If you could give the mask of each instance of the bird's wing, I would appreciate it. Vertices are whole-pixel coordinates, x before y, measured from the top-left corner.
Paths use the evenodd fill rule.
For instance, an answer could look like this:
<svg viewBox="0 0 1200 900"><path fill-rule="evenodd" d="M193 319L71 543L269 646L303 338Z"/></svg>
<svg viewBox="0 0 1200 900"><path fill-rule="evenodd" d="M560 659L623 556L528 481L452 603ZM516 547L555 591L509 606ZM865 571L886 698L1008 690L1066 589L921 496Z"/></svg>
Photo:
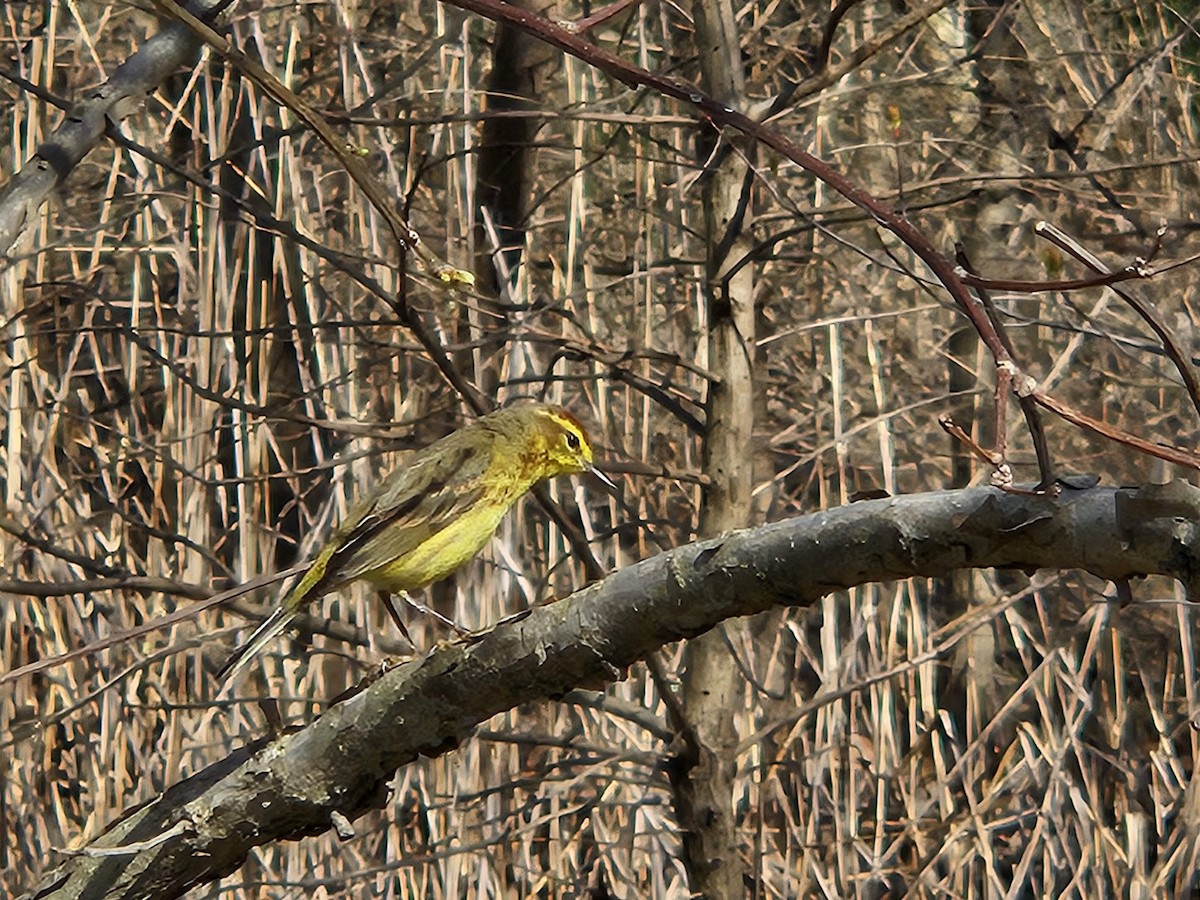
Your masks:
<svg viewBox="0 0 1200 900"><path fill-rule="evenodd" d="M412 465L393 472L380 485L372 495L355 508L313 564L320 572L304 594L308 594L318 582L328 587L357 578L387 562L401 558L469 510L482 499L486 489L483 480L491 455L489 445L479 440L479 433L468 440L456 432L432 446Z"/></svg>

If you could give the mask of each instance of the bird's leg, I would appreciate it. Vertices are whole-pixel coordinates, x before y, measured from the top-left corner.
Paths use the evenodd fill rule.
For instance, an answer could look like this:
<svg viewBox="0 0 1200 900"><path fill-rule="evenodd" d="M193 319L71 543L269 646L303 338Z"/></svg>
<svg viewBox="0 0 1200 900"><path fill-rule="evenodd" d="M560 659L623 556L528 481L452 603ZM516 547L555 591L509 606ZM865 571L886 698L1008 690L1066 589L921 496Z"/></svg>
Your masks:
<svg viewBox="0 0 1200 900"><path fill-rule="evenodd" d="M273 740L283 735L285 730L277 699L273 697L263 697L259 702L259 707L266 719L269 737Z"/></svg>
<svg viewBox="0 0 1200 900"><path fill-rule="evenodd" d="M412 599L405 590L398 593L411 608L434 619L450 629L460 637L465 638L472 636L472 632L464 628L457 623L433 609Z"/></svg>
<svg viewBox="0 0 1200 900"><path fill-rule="evenodd" d="M412 647L416 647L400 615L393 602L393 595L390 591L380 590L377 593L391 619L403 637Z"/></svg>

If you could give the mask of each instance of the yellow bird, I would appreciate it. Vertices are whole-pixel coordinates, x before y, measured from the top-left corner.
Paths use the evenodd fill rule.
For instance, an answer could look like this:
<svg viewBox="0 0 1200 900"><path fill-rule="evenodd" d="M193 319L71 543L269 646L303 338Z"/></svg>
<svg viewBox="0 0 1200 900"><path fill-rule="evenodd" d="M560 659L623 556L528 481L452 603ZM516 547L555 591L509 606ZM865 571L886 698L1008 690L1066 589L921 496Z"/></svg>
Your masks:
<svg viewBox="0 0 1200 900"><path fill-rule="evenodd" d="M557 475L592 472L611 488L617 487L594 467L592 446L582 425L564 408L541 404L521 404L486 415L421 450L411 466L391 473L376 489L357 503L281 604L230 657L216 677L224 683L287 627L304 606L343 585L362 578L383 591L399 594L422 588L451 574L483 548L510 507L533 486Z"/></svg>

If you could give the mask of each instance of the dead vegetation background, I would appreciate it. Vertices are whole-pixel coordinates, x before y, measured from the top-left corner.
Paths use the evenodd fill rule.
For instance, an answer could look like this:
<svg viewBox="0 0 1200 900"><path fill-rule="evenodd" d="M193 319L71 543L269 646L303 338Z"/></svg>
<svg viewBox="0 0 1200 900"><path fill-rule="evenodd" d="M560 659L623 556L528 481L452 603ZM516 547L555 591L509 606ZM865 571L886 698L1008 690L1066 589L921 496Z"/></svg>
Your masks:
<svg viewBox="0 0 1200 900"><path fill-rule="evenodd" d="M624 475L626 507L579 481L552 487L608 570L694 537L706 380L701 184L717 135L686 108L608 80L580 61L542 48L531 57L536 103L508 114L537 117L521 238L523 251L497 301L445 294L399 261L382 221L315 138L229 66L210 58L164 85L79 167L0 274L3 517L0 649L6 670L124 630L215 590L304 559L358 491L460 421L465 408L395 313L409 304L465 373L503 399L532 394L564 402L588 421L610 460L642 473ZM1118 610L1111 587L1080 573L980 573L945 582L884 584L767 617L729 655L745 676L735 806L751 896L1100 896L1174 893L1191 885L1197 860L1172 823L1196 820L1194 623L1174 584L1147 582ZM888 3L854 3L820 68L827 5L763 0L737 8L751 109L799 82L775 125L898 207L948 251L959 240L985 275L1033 280L1084 275L1032 234L1039 218L1061 226L1116 268L1150 253L1159 223L1168 225L1154 280L1135 285L1190 348L1196 269L1166 265L1192 253L1198 182L1195 3L936 3L900 37L888 31L906 12ZM757 152L754 199L758 306L756 500L760 522L848 502L859 492L940 490L974 477L935 422L948 411L987 443L991 366L963 321L895 239L790 164ZM670 744L631 709L663 721L662 699L641 670L587 704L551 702L502 715L455 752L401 770L387 812L359 821L354 841L325 836L263 849L241 870L195 897L284 897L688 896L667 775ZM86 842L117 815L266 730L256 698L277 696L285 723L302 722L403 643L365 590L325 598L317 615L354 628L356 644L318 632L278 645L230 704L213 707L211 671L267 597L19 681L0 696L0 893L19 894L62 849ZM491 260L491 233L478 201L494 25L445 5L318 2L235 5L228 19L232 41L326 114L391 190L428 246L467 270ZM1024 364L1059 397L1113 424L1157 440L1194 446L1196 427L1180 385L1145 328L1109 291L997 295ZM137 5L84 2L5 6L4 66L67 103L96 84L160 25ZM427 599L471 629L583 585L583 567L536 503L522 505L479 561ZM602 25L591 39L643 65L696 77L688 8L646 2ZM1133 484L1177 475L1163 465L1053 421L1050 441L1062 468ZM62 115L49 98L4 80L2 173L17 170ZM1037 480L1024 432L1012 429L1017 480ZM110 586L133 575L168 579L151 591ZM794 710L824 692L837 697L801 718ZM418 646L444 636L414 620Z"/></svg>

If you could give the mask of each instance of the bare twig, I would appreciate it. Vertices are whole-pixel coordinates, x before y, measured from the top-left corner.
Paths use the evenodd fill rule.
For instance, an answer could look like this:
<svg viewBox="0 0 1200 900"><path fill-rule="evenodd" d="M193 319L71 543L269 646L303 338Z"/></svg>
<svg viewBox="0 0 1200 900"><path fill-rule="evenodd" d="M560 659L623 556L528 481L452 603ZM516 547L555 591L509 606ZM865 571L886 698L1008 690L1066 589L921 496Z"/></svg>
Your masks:
<svg viewBox="0 0 1200 900"><path fill-rule="evenodd" d="M1146 323L1162 343L1163 349L1182 379L1194 409L1200 416L1200 382L1197 378L1195 368L1171 331L1162 322L1162 317L1151 301L1141 299L1110 284L1115 293ZM1101 260L1060 229L1048 222L1042 221L1035 224L1035 233L1102 276L1109 276L1109 270ZM1151 252L1156 254L1166 230L1164 225L1156 231L1155 242Z"/></svg>
<svg viewBox="0 0 1200 900"><path fill-rule="evenodd" d="M305 566L298 566L275 574L261 576L237 587L212 596L163 616L157 617L129 630L112 635L59 655L42 659L0 674L0 686L13 681L120 644L128 642L162 629L174 623L194 618L202 612L263 587L284 579L302 570Z"/></svg>
<svg viewBox="0 0 1200 900"><path fill-rule="evenodd" d="M1044 428L1036 407L1032 400L1018 392L1017 397L1031 437L1038 463L1040 478L1037 490L1052 490L1055 483L1055 473ZM1001 478L1007 477L1009 484L1013 479L1007 460L1007 403L1015 370L1005 365L998 365L995 393L995 444L1002 461L998 469ZM976 283L976 293L998 335L1011 354L1015 352L1003 321L988 291ZM956 259L968 276L977 277L962 243L955 243Z"/></svg>

